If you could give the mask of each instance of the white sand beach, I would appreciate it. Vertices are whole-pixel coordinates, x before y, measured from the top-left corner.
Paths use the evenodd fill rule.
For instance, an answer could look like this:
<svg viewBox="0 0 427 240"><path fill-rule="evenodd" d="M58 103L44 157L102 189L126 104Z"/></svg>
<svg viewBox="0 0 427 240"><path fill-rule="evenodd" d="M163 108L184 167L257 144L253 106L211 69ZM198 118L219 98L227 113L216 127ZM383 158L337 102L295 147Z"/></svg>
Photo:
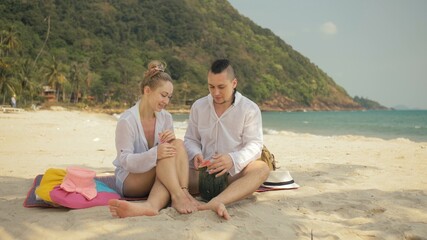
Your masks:
<svg viewBox="0 0 427 240"><path fill-rule="evenodd" d="M49 168L65 168L69 166L81 166L94 170L99 174L114 173L112 162L115 157L114 136L116 121L115 117L104 114L62 110L54 111L43 111L12 113L0 113L0 239L174 239L231 239L316 239L427 239L427 142L417 143L402 139L386 140L356 136L336 136L326 137L303 134L285 133L264 136L266 145L276 157L282 169L289 170L294 179L301 187L295 190L275 191L259 193L228 207L232 219L228 221L218 218L214 212L206 211L185 215L178 214L172 207L162 210L158 216L117 219L111 217L108 207L96 207L79 210L70 210L50 208L24 208L23 203L36 175L42 174ZM176 131L177 137L183 138L184 130Z"/></svg>

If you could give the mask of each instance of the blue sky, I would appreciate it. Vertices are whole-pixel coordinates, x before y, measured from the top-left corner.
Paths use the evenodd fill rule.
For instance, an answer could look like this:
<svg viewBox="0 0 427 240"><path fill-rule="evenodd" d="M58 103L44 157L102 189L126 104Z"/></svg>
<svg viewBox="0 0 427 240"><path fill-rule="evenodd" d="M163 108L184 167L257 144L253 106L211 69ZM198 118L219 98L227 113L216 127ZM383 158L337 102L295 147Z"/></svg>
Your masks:
<svg viewBox="0 0 427 240"><path fill-rule="evenodd" d="M262 27L268 28L299 52L308 58L334 79L335 82L346 89L350 96L361 96L374 100L388 107L403 105L413 108L427 109L427 0L355 0L349 1L333 0L228 0L242 14Z"/></svg>

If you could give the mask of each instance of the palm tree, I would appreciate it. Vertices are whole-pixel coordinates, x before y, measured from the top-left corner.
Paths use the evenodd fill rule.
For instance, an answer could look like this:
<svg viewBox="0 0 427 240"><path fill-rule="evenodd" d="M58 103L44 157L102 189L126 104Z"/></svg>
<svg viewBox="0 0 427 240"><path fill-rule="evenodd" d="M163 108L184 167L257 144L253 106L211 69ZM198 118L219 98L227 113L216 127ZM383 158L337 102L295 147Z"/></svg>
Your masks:
<svg viewBox="0 0 427 240"><path fill-rule="evenodd" d="M47 30L46 37L42 46L33 63L33 67L37 66L36 65L36 63L40 56L43 51L44 47L45 47L47 42L49 38L50 30L50 16L47 17L43 20L46 21L47 21Z"/></svg>
<svg viewBox="0 0 427 240"><path fill-rule="evenodd" d="M87 65L83 63L81 64L77 63L73 63L70 70L70 80L74 97L74 103L78 103L79 96L83 96L82 91L84 88L84 83L86 79L88 76L87 70Z"/></svg>
<svg viewBox="0 0 427 240"><path fill-rule="evenodd" d="M6 97L8 94L11 95L16 94L16 86L17 86L15 77L14 79L11 72L11 65L8 64L4 62L0 59L0 92L3 96L3 106L6 102Z"/></svg>
<svg viewBox="0 0 427 240"><path fill-rule="evenodd" d="M14 27L9 27L8 30L3 30L0 35L0 43L2 46L3 51L6 56L8 56L10 52L11 52L20 47L20 42L18 38L18 33L12 28Z"/></svg>
<svg viewBox="0 0 427 240"><path fill-rule="evenodd" d="M3 104L5 104L7 94L11 95L16 94L17 86L16 80L13 76L13 72L12 69L15 64L13 58L8 55L14 52L20 45L17 35L18 35L16 31L14 31L13 27L9 27L8 30L3 30L0 34L0 92L3 96Z"/></svg>
<svg viewBox="0 0 427 240"><path fill-rule="evenodd" d="M44 67L47 69L47 73L44 75L46 76L48 85L49 85L56 90L56 99L58 102L59 98L59 94L61 90L61 86L62 88L63 100L65 103L65 86L68 82L65 76L62 72L62 69L60 69L60 65L58 61L56 61L55 57L52 57L52 61L49 65Z"/></svg>
<svg viewBox="0 0 427 240"><path fill-rule="evenodd" d="M191 92L190 86L187 80L185 80L185 81L181 83L180 90L181 94L183 94L183 98L182 103L184 105L188 104L187 103L188 94Z"/></svg>
<svg viewBox="0 0 427 240"><path fill-rule="evenodd" d="M78 101L80 90L80 79L81 79L79 70L77 66L77 63L73 63L71 67L70 72L69 78L72 88L72 93L70 96L70 101L74 100L74 103L77 103ZM74 99L71 99L71 97L74 97Z"/></svg>
<svg viewBox="0 0 427 240"><path fill-rule="evenodd" d="M31 61L30 59L26 59L21 63L16 71L17 73L17 79L19 82L22 92L20 95L24 96L24 101L28 99L33 103L34 97L35 95L41 91L41 85L37 82L35 77L36 73L37 72L33 70L32 66Z"/></svg>

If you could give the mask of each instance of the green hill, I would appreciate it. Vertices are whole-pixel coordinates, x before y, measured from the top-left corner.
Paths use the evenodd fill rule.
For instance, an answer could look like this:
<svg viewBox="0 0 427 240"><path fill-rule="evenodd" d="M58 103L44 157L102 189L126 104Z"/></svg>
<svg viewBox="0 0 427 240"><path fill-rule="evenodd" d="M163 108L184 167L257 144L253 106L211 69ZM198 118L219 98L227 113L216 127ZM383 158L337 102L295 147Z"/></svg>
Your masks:
<svg viewBox="0 0 427 240"><path fill-rule="evenodd" d="M352 99L356 102L359 103L362 107L366 109L377 110L383 110L388 109L388 108L375 101L371 100L367 98L356 96Z"/></svg>
<svg viewBox="0 0 427 240"><path fill-rule="evenodd" d="M93 101L114 106L125 102L130 104L138 98L138 83L146 65L152 59L161 59L167 62L169 71L175 81L175 91L172 103L176 105L187 103L208 93L206 78L209 65L215 58L229 58L234 64L239 82L238 89L266 110L290 110L307 109L322 110L357 109L362 108L353 99L324 72L270 31L258 26L249 19L241 15L225 0L212 1L206 0L113 0L71 1L3 0L0 4L0 29L1 33L0 64L0 97L6 99L13 93L17 93L19 102L28 104L38 97L43 85L48 85L55 89L59 100L64 102Z"/></svg>

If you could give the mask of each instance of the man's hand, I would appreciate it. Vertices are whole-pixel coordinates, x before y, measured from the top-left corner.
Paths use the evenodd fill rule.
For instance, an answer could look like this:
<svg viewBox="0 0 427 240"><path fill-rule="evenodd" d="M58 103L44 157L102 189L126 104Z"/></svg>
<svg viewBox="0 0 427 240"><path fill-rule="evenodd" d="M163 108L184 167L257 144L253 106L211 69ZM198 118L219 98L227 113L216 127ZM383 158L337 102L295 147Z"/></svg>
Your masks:
<svg viewBox="0 0 427 240"><path fill-rule="evenodd" d="M213 163L208 167L209 173L210 174L219 173L214 176L218 177L223 175L234 166L232 159L229 154L215 154L212 158L211 162Z"/></svg>
<svg viewBox="0 0 427 240"><path fill-rule="evenodd" d="M193 159L195 169L197 170L199 167L204 161L202 154L197 154Z"/></svg>
<svg viewBox="0 0 427 240"><path fill-rule="evenodd" d="M175 156L176 152L176 151L175 147L171 144L166 142L167 143L161 143L161 144L157 146L157 158L158 160L162 160L162 159L171 157Z"/></svg>

